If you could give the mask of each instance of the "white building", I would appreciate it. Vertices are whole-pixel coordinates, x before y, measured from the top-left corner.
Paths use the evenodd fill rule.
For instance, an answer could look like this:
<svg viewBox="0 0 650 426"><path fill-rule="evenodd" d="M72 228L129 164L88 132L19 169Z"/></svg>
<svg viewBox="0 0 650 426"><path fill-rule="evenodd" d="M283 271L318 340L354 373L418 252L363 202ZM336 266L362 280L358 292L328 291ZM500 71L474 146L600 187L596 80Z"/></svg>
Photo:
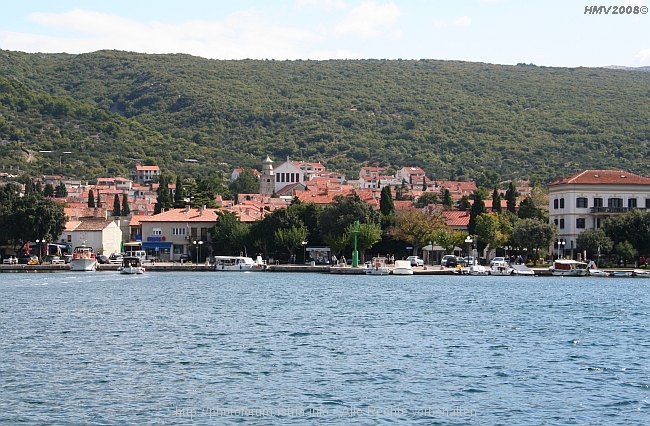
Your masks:
<svg viewBox="0 0 650 426"><path fill-rule="evenodd" d="M650 209L650 178L645 177L622 171L610 170L587 170L578 174L549 183L549 221L558 227L558 241L554 248L556 254L568 253L578 248L576 242L577 236L586 229L600 229L605 219L613 215L625 213L633 209Z"/></svg>
<svg viewBox="0 0 650 426"><path fill-rule="evenodd" d="M274 169L275 181L275 191L277 194L280 190L288 185L292 185L298 183L304 186L305 182L304 172L299 166L287 159L288 160L280 164Z"/></svg>
<svg viewBox="0 0 650 426"><path fill-rule="evenodd" d="M62 244L67 244L73 247L84 245L92 247L95 252L108 255L117 252L121 252L122 232L118 221L101 218L81 218L78 220L71 220L66 223L66 226L60 238Z"/></svg>

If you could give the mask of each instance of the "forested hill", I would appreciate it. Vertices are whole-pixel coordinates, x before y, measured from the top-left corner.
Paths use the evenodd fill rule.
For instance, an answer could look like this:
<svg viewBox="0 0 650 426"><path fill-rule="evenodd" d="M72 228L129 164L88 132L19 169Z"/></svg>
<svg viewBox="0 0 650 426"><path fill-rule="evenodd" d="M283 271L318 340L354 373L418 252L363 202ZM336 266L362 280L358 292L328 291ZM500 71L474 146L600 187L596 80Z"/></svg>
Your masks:
<svg viewBox="0 0 650 426"><path fill-rule="evenodd" d="M529 65L508 66L432 60L232 61L209 60L185 55L149 55L105 50L88 54L29 54L0 50L0 165L16 164L32 172L57 172L89 178L107 174L126 174L135 161L158 164L171 173L212 173L239 165L259 167L262 158L268 154L276 161L286 159L322 161L330 168L355 177L361 165L420 166L433 178L475 179L487 170L498 173L501 178L530 178L542 180L588 168L618 168L648 176L650 151L650 73L600 68L552 68Z"/></svg>

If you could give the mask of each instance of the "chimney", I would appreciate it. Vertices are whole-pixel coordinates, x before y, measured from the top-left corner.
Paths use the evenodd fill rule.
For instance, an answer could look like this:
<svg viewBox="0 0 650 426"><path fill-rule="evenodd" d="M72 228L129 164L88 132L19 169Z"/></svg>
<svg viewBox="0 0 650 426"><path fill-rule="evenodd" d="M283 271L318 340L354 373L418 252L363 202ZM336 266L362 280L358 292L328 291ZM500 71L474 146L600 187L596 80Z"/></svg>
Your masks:
<svg viewBox="0 0 650 426"><path fill-rule="evenodd" d="M206 205L203 205L200 209L200 216L202 216L206 208Z"/></svg>
<svg viewBox="0 0 650 426"><path fill-rule="evenodd" d="M189 213L190 209L190 205L188 204L186 205L185 206L185 213Z"/></svg>

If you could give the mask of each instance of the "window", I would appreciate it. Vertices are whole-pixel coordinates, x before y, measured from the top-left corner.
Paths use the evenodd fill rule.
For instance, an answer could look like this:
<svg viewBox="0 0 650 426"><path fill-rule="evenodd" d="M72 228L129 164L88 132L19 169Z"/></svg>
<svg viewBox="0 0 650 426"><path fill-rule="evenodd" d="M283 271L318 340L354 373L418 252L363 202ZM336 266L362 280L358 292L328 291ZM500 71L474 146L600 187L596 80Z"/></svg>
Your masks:
<svg viewBox="0 0 650 426"><path fill-rule="evenodd" d="M554 224L557 228L558 224L558 219L554 219Z"/></svg>
<svg viewBox="0 0 650 426"><path fill-rule="evenodd" d="M560 229L564 229L564 228L565 222L564 224L564 219L560 219L559 226Z"/></svg>
<svg viewBox="0 0 650 426"><path fill-rule="evenodd" d="M558 199L554 199L554 203L553 205L554 209L558 209L559 203Z"/></svg>
<svg viewBox="0 0 650 426"><path fill-rule="evenodd" d="M594 208L598 208L603 207L603 199L601 198L594 198L593 201L593 206Z"/></svg>
<svg viewBox="0 0 650 426"><path fill-rule="evenodd" d="M181 236L186 235L186 227L181 227L179 228L172 228L172 235L179 235Z"/></svg>
<svg viewBox="0 0 650 426"><path fill-rule="evenodd" d="M595 227L596 229L600 229L601 227L601 218L596 218L595 221Z"/></svg>
<svg viewBox="0 0 650 426"><path fill-rule="evenodd" d="M623 207L623 200L620 198L609 198L608 201L608 207L613 208L619 208Z"/></svg>
<svg viewBox="0 0 650 426"><path fill-rule="evenodd" d="M162 235L162 231L161 228L153 228L152 231L151 235L154 236L158 236Z"/></svg>
<svg viewBox="0 0 650 426"><path fill-rule="evenodd" d="M562 198L559 200L560 204L560 209L562 209L566 206L563 205L565 204L564 202L564 198Z"/></svg>
<svg viewBox="0 0 650 426"><path fill-rule="evenodd" d="M637 199L635 198L629 198L628 201L628 207L629 209L633 209L637 208Z"/></svg>
<svg viewBox="0 0 650 426"><path fill-rule="evenodd" d="M576 228L580 229L584 229L586 227L585 224L585 219L583 218L577 218L576 221Z"/></svg>
<svg viewBox="0 0 650 426"><path fill-rule="evenodd" d="M587 208L588 206L588 199L584 197L578 197L576 200L576 207L579 208Z"/></svg>

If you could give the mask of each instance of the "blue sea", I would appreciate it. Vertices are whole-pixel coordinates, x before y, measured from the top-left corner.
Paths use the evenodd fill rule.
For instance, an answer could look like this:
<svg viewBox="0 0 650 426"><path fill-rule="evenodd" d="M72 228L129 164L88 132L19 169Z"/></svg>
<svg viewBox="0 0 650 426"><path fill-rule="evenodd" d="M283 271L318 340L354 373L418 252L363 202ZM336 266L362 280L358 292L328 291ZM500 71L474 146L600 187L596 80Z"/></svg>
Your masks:
<svg viewBox="0 0 650 426"><path fill-rule="evenodd" d="M617 278L422 276L348 276L302 273L260 273L150 272L138 277L104 271L93 273L0 273L0 424L351 424L626 425L650 425L650 280Z"/></svg>

